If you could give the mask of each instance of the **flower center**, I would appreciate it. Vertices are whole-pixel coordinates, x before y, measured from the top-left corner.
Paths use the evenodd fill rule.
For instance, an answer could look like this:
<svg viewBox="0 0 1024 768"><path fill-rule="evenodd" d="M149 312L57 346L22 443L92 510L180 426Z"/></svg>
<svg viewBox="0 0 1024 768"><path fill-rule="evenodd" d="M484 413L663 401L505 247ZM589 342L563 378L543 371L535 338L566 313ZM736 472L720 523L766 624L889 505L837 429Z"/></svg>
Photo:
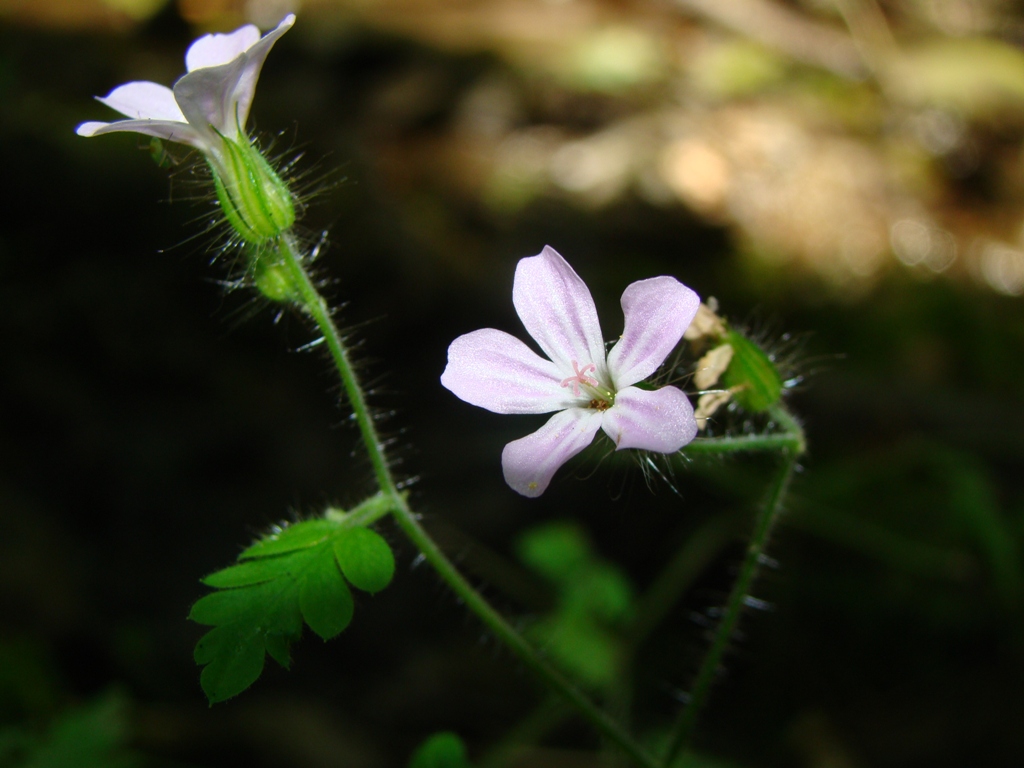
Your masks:
<svg viewBox="0 0 1024 768"><path fill-rule="evenodd" d="M575 375L564 379L561 383L561 387L565 387L572 386L574 396L580 396L580 384L594 388L599 384L596 379L585 375L590 372L596 370L596 365L592 363L585 365L581 370L577 361L573 360L572 363Z"/></svg>
<svg viewBox="0 0 1024 768"><path fill-rule="evenodd" d="M592 363L580 367L578 361L572 360L574 375L566 378L561 383L562 387L572 387L573 395L577 397L581 396L581 386L582 394L591 397L586 407L604 412L614 404L614 393L601 386L600 382L588 374L596 370L596 365Z"/></svg>

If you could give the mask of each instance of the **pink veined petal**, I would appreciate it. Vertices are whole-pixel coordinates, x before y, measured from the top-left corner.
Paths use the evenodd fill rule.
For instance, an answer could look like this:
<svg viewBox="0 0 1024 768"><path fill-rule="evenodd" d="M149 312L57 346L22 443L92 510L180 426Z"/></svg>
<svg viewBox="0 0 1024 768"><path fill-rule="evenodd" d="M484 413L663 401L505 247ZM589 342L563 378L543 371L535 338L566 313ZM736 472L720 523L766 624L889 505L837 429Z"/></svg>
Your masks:
<svg viewBox="0 0 1024 768"><path fill-rule="evenodd" d="M116 87L105 97L96 97L99 101L132 119L151 119L155 120L185 122L185 117L175 100L172 90L164 85L147 81L135 81Z"/></svg>
<svg viewBox="0 0 1024 768"><path fill-rule="evenodd" d="M237 139L247 120L261 68L273 45L295 22L295 14L288 14L277 27L227 63L216 66L207 66L191 71L176 82L173 88L174 95L189 123L202 132L215 136L210 126L222 135L232 139ZM215 145L214 139L210 138L210 143Z"/></svg>
<svg viewBox="0 0 1024 768"><path fill-rule="evenodd" d="M110 123L100 122L86 122L79 125L75 130L78 135L88 137L117 132L133 132L195 147L205 152L209 150L204 138L197 133L192 127L185 123L153 120L123 120Z"/></svg>
<svg viewBox="0 0 1024 768"><path fill-rule="evenodd" d="M560 369L571 375L573 371L572 362L576 361L580 367L591 364L595 365L594 377L607 386L608 382L603 339L594 302L587 286L566 261L552 247L546 246L540 255L521 259L516 269L513 291L513 303L520 318L529 334Z"/></svg>
<svg viewBox="0 0 1024 768"><path fill-rule="evenodd" d="M562 373L555 364L540 357L520 340L504 332L493 329L482 329L459 337L452 342L448 351L448 362L440 382L461 399L471 404L502 414L547 413L580 404L580 398L572 396L570 389L561 387Z"/></svg>
<svg viewBox="0 0 1024 768"><path fill-rule="evenodd" d="M527 497L537 497L546 490L555 472L567 461L588 446L601 425L601 412L580 408L572 408L555 414L536 432L507 444L502 452L502 466L505 480L512 489Z"/></svg>
<svg viewBox="0 0 1024 768"><path fill-rule="evenodd" d="M231 61L247 50L260 39L260 30L254 25L248 24L230 33L220 34L207 34L195 40L186 53L186 71L190 72L202 68L222 65Z"/></svg>
<svg viewBox="0 0 1024 768"><path fill-rule="evenodd" d="M625 320L622 337L609 352L607 364L614 387L621 389L641 381L653 373L678 343L697 311L700 301L696 293L671 276L660 276L632 283L624 291L621 302Z"/></svg>
<svg viewBox="0 0 1024 768"><path fill-rule="evenodd" d="M667 386L654 391L641 390L635 387L629 387L618 391L613 407L603 413L602 427L615 443L617 450L635 448L667 453L678 451L696 436L697 428L691 404L685 394L675 387Z"/></svg>

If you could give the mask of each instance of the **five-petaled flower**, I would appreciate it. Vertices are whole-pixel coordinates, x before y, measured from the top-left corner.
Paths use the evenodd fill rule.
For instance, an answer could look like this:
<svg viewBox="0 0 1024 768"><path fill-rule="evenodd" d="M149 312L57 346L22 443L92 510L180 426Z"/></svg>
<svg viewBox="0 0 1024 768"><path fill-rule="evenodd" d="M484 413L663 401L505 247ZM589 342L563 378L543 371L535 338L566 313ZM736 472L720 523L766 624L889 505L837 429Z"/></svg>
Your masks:
<svg viewBox="0 0 1024 768"><path fill-rule="evenodd" d="M604 430L618 449L635 448L665 453L676 452L695 437L697 429L692 407L683 391L669 385L652 391L634 386L655 372L682 337L700 303L696 293L668 275L631 283L620 298L625 320L623 334L607 354L594 303L586 284L554 249L546 246L540 255L519 260L514 280L513 304L526 329L549 359L539 356L520 340L500 330L483 329L461 336L451 343L441 383L464 401L501 414L555 413L538 431L506 445L501 456L506 482L519 493L532 498L541 495L560 466L590 444L600 428Z"/></svg>
<svg viewBox="0 0 1024 768"><path fill-rule="evenodd" d="M196 40L186 52L186 74L174 83L173 88L147 81L136 81L119 86L98 100L129 118L112 122L85 122L76 127L77 134L89 137L115 132L134 132L191 146L202 152L213 170L218 195L226 217L244 239L257 243L279 234L294 222L294 205L288 188L250 142L244 128L251 107L260 70L272 46L295 22L294 14L287 15L276 28L261 38L258 28L248 24L228 34L208 34Z"/></svg>

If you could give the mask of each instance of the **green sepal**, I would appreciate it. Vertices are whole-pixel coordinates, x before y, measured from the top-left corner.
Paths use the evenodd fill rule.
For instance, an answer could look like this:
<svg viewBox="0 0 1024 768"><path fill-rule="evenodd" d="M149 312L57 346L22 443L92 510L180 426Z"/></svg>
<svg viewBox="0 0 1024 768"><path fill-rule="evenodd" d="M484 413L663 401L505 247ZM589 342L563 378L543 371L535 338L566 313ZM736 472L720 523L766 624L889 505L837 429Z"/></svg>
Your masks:
<svg viewBox="0 0 1024 768"><path fill-rule="evenodd" d="M394 574L395 566L394 556L387 542L372 530L365 528L353 528L335 539L334 550L340 568L350 583L361 590L373 593L380 591L389 584Z"/></svg>
<svg viewBox="0 0 1024 768"><path fill-rule="evenodd" d="M782 380L774 363L760 347L731 328L726 334L725 341L733 348L733 356L721 379L722 386L731 390L734 400L745 410L756 413L766 411L780 400L782 391Z"/></svg>
<svg viewBox="0 0 1024 768"><path fill-rule="evenodd" d="M460 737L451 732L439 732L431 736L415 751L410 760L408 768L471 768L467 755L466 747Z"/></svg>
<svg viewBox="0 0 1024 768"><path fill-rule="evenodd" d="M297 523L281 528L248 548L239 557L240 562L203 578L203 583L217 590L199 599L190 610L189 619L211 627L195 647L195 661L204 667L200 682L211 704L234 696L249 687L261 674L267 653L285 669L291 664L290 645L301 637L303 623L324 640L334 638L348 626L353 615L354 601L346 579L361 590L377 592L389 583L394 572L394 556L383 538L364 527L388 512L388 503L375 496L349 513L331 512L329 517Z"/></svg>
<svg viewBox="0 0 1024 768"><path fill-rule="evenodd" d="M295 208L290 190L254 145L243 137L238 142L221 135L222 141L218 164L211 163L217 196L224 216L243 240L258 245L279 236L292 227L295 220Z"/></svg>

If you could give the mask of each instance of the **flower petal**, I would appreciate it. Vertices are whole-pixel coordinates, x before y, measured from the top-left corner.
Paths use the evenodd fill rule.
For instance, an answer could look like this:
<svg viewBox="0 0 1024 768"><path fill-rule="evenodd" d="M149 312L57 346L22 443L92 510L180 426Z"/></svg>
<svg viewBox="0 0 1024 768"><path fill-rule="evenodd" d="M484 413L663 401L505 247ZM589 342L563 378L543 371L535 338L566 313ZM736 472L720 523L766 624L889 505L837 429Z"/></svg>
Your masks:
<svg viewBox="0 0 1024 768"><path fill-rule="evenodd" d="M493 329L482 329L459 337L452 342L448 351L448 362L440 382L462 400L497 413L510 414L545 413L578 405L580 398L573 396L569 389L560 386L563 375L553 362L543 359L520 340L504 332Z"/></svg>
<svg viewBox="0 0 1024 768"><path fill-rule="evenodd" d="M201 68L217 66L230 62L255 44L260 38L260 30L254 25L248 24L230 33L222 34L208 34L195 40L189 48L186 54L186 71L190 72Z"/></svg>
<svg viewBox="0 0 1024 768"><path fill-rule="evenodd" d="M99 101L132 119L146 119L185 122L185 117L175 100L172 90L164 85L147 81L134 81L117 87L105 97L96 97Z"/></svg>
<svg viewBox="0 0 1024 768"><path fill-rule="evenodd" d="M678 343L697 311L700 301L696 293L672 277L662 276L631 283L624 292L621 299L625 322L622 336L608 354L608 368L615 387L620 389L639 382L652 374Z"/></svg>
<svg viewBox="0 0 1024 768"><path fill-rule="evenodd" d="M192 146L206 152L208 148L205 139L198 134L192 127L185 123L173 121L143 120L122 120L109 123L92 121L80 124L75 130L78 135L88 137L117 132L134 132Z"/></svg>
<svg viewBox="0 0 1024 768"><path fill-rule="evenodd" d="M526 329L541 348L561 370L572 374L574 360L581 366L592 364L596 365L595 377L608 385L603 340L595 306L587 286L566 261L552 247L546 246L538 256L521 259L516 269L513 292L513 304Z"/></svg>
<svg viewBox="0 0 1024 768"><path fill-rule="evenodd" d="M226 63L215 66L204 66L190 71L175 83L173 89L174 95L189 123L201 132L216 135L210 128L231 139L237 139L247 120L260 71L268 53L275 43L295 22L295 14L288 14L277 27ZM209 138L211 145L215 145L214 139Z"/></svg>
<svg viewBox="0 0 1024 768"><path fill-rule="evenodd" d="M555 472L567 461L588 446L601 425L601 412L580 408L571 408L556 413L536 432L507 444L502 452L502 463L505 480L512 489L527 497L536 497L542 494L549 484Z"/></svg>
<svg viewBox="0 0 1024 768"><path fill-rule="evenodd" d="M675 387L667 386L654 391L649 391L630 386L617 392L614 406L603 414L602 428L616 444L616 449L637 448L666 453L676 452L696 436L697 428L691 404L685 394Z"/></svg>

